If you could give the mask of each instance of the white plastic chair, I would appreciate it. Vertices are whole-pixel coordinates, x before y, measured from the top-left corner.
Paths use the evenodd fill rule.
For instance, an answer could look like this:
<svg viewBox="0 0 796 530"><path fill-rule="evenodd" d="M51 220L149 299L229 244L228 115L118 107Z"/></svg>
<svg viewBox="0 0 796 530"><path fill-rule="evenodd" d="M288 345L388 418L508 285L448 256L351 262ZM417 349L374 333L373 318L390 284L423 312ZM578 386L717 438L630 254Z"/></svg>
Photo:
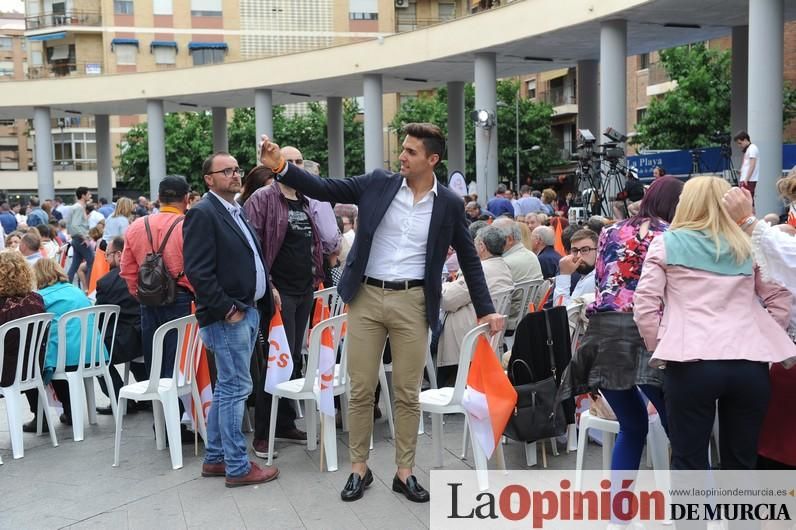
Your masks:
<svg viewBox="0 0 796 530"><path fill-rule="evenodd" d="M51 313L42 313L10 321L0 326L0 374L3 369L5 339L10 332L16 331L20 337L15 378L10 387L0 387L0 395L6 399L6 411L14 460L24 457L22 421L23 413L23 390L38 390L37 434L42 435L42 408L46 418L51 441L54 447L58 446L55 430L55 417L47 404L47 397L39 366L43 348L47 347L50 324L55 315Z"/></svg>
<svg viewBox="0 0 796 530"><path fill-rule="evenodd" d="M117 417L116 398L109 370L112 357L120 306L116 305L98 305L64 313L58 321L58 354L56 367L52 380L67 380L71 405L71 415L74 441L82 441L84 437L84 428L86 417L91 425L97 423L94 386L93 377L103 377L108 391L113 417ZM75 371L65 371L67 340L67 325L74 320L78 321L80 326L80 360ZM108 350L108 359L104 354L104 338L111 324L111 346ZM89 344L89 328L91 332L91 344Z"/></svg>
<svg viewBox="0 0 796 530"><path fill-rule="evenodd" d="M307 450L316 450L317 428L316 410L320 399L318 376L322 333L326 329L331 329L333 340L333 348L336 353L341 340L342 325L347 321L347 313L320 322L310 331L309 351L306 366L307 377L290 380L277 385L273 392L268 440L269 444L267 465L271 467L273 459L278 403L280 398L290 399L305 402L305 421L307 432ZM323 422L322 442L324 446L328 471L337 471L336 428L334 418L329 418ZM343 346L340 362L335 368L333 390L335 396L342 395L347 391L348 385L346 341L342 341Z"/></svg>
<svg viewBox="0 0 796 530"><path fill-rule="evenodd" d="M583 462L588 439L588 431L592 429L603 431L602 448L602 469L607 470L611 469L612 456L614 437L620 430L619 421L592 416L588 410L581 413L578 430L578 445L576 461L575 491L581 490L583 470ZM652 456L653 468L657 471L669 469L668 440L657 413L649 416L649 427L647 437L647 450Z"/></svg>
<svg viewBox="0 0 796 530"><path fill-rule="evenodd" d="M178 400L181 395L191 394L194 404L202 403L195 380L196 366L202 345L198 324L194 315L189 315L163 324L154 332L152 361L149 380L134 383L123 387L119 393L119 405L123 406L127 399L139 401L152 401L157 450L165 449L164 424L171 458L172 468L176 470L183 466L179 407ZM163 357L164 341L169 333L177 333L176 359L172 377L160 378ZM114 467L119 466L119 461L123 415L119 414L116 418L116 425L114 455ZM205 442L207 437L203 411L197 410L197 423L199 434Z"/></svg>
<svg viewBox="0 0 796 530"><path fill-rule="evenodd" d="M516 297L520 300L520 312L513 318L507 318L506 326L506 330L515 331L520 320L528 313L528 308L530 303L536 295L537 287L543 283L543 280L529 280L515 284L511 299L512 303ZM513 347L514 335L510 336L504 336L504 340L509 350Z"/></svg>
<svg viewBox="0 0 796 530"><path fill-rule="evenodd" d="M488 336L489 324L481 324L466 334L463 340L461 349L455 386L436 389L430 389L420 393L420 400L421 414L428 411L432 416L432 439L434 446L436 460L435 467L443 467L443 414L466 414L462 402L471 360L475 350L478 338L482 335ZM472 444L479 486L481 490L488 489L488 472L486 456L470 430L470 440ZM503 453L502 444L498 444L495 450L499 469L505 469L505 462Z"/></svg>

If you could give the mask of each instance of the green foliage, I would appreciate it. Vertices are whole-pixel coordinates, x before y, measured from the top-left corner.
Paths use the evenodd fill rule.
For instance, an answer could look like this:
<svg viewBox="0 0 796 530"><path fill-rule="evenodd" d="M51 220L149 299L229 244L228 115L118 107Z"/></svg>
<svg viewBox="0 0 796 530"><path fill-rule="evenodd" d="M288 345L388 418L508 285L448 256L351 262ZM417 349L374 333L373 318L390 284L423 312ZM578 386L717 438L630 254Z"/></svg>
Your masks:
<svg viewBox="0 0 796 530"><path fill-rule="evenodd" d="M788 82L785 83L783 98L783 127L787 126L796 116L796 87L794 87ZM796 138L788 139L786 137L785 141L796 141Z"/></svg>
<svg viewBox="0 0 796 530"><path fill-rule="evenodd" d="M167 174L180 174L187 177L193 189L205 190L201 172L202 161L212 153L212 119L208 113L176 113L165 116ZM273 116L275 141L282 145L292 145L301 149L304 159L317 161L321 166L321 174L326 175L328 170L327 125L325 106L313 101L305 113L287 117L283 106L275 106ZM129 130L120 159L118 173L124 186L144 192L149 189L147 124L143 123ZM254 109L250 108L235 109L228 127L229 151L238 161L241 168L247 171L256 165L256 130ZM347 175L362 174L364 166L363 125L357 117L358 109L354 100L345 100L344 105L344 127L346 170Z"/></svg>
<svg viewBox="0 0 796 530"><path fill-rule="evenodd" d="M515 80L499 80L497 84L498 161L500 180L516 181L516 122L519 121L520 172L523 180L526 175L546 175L552 166L561 163L550 129L553 111L550 105L523 99L516 103L519 82ZM440 88L433 95L406 100L401 106L390 125L392 129L398 130L408 122L429 122L435 124L447 135L447 88ZM469 113L475 108L475 93L473 84L466 84L465 89L465 142L466 166L463 172L468 180L475 180L475 129ZM437 168L437 175L445 182L448 171L444 159ZM530 151L534 145L540 145L540 151ZM454 170L463 168L449 168Z"/></svg>

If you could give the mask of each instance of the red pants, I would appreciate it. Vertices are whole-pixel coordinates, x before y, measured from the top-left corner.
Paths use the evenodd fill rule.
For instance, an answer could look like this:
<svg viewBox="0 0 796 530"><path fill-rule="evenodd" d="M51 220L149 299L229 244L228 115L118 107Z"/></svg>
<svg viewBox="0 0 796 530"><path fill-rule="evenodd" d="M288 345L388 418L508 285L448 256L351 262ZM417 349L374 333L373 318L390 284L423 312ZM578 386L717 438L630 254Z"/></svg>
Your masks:
<svg viewBox="0 0 796 530"><path fill-rule="evenodd" d="M740 183L740 187L748 190L750 193L752 197L753 206L754 206L755 192L755 190L757 182L754 182L744 181Z"/></svg>

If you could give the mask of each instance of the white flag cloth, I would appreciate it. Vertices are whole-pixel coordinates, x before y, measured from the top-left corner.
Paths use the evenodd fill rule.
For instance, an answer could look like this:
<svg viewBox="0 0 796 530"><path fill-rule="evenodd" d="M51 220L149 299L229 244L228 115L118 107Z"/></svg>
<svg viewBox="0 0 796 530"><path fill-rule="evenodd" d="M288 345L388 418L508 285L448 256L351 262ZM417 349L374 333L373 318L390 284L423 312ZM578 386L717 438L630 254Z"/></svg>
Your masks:
<svg viewBox="0 0 796 530"><path fill-rule="evenodd" d="M277 385L291 379L294 365L280 311L277 309L270 323L268 342L269 342L268 366L264 388L266 392L273 393Z"/></svg>
<svg viewBox="0 0 796 530"><path fill-rule="evenodd" d="M490 458L495 448L494 434L486 395L480 391L467 387L464 392L462 400L462 406L466 409L470 428L475 438L481 447L487 458Z"/></svg>
<svg viewBox="0 0 796 530"><path fill-rule="evenodd" d="M334 374L336 361L336 357L333 345L332 334L330 328L325 328L322 333L319 363L319 409L322 414L333 417L335 416L334 399L333 391L334 383Z"/></svg>

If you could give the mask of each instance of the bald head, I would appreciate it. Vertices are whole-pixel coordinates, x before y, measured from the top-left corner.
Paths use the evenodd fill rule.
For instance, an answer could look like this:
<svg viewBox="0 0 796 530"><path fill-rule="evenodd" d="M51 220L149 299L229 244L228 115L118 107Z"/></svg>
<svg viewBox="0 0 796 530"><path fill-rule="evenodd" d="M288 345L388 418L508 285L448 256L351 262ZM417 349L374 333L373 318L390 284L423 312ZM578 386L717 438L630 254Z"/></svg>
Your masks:
<svg viewBox="0 0 796 530"><path fill-rule="evenodd" d="M290 162L299 167L303 167L303 158L301 153L296 147L290 146L286 146L281 148L280 152L282 156L286 161Z"/></svg>

